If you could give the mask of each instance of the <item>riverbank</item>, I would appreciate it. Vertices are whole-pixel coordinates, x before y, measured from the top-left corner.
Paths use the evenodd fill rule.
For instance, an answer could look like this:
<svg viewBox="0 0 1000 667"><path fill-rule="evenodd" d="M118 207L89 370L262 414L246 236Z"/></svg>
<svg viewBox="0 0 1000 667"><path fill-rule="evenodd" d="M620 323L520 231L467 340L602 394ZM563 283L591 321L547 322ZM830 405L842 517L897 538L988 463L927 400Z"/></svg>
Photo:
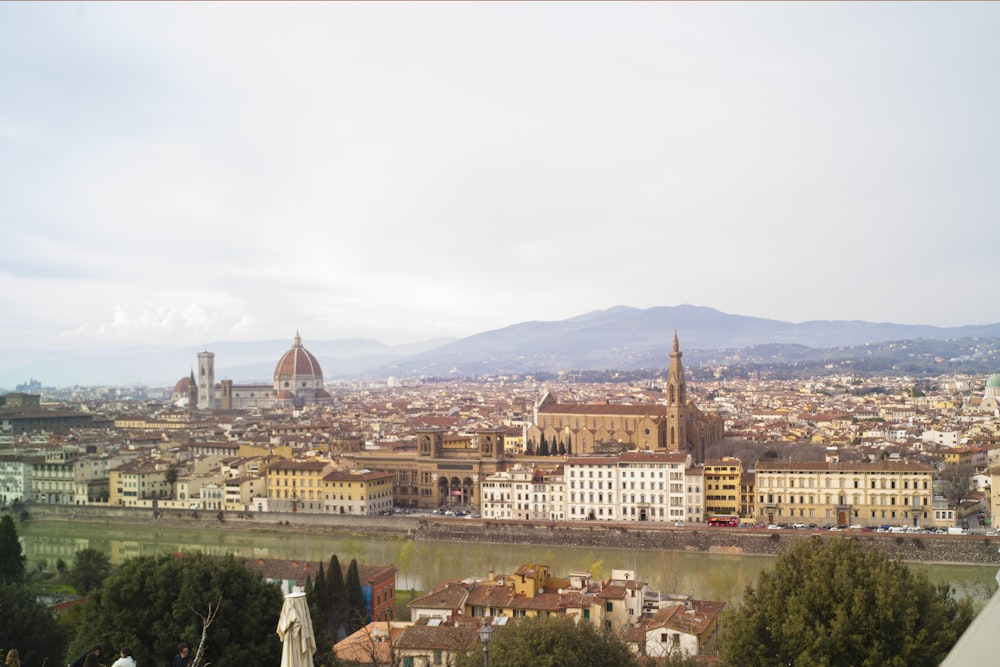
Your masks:
<svg viewBox="0 0 1000 667"><path fill-rule="evenodd" d="M1000 567L1000 538L977 535L893 534L854 532L829 533L825 531L751 529L659 526L652 524L612 524L593 522L553 522L535 523L440 517L433 515L358 516L288 513L222 513L199 511L167 510L154 515L149 509L89 506L28 505L28 521L60 520L94 524L123 524L197 527L202 530L228 530L282 532L313 534L394 535L415 540L494 543L498 544L595 548L611 547L625 549L730 555L776 556L800 539L856 539L866 547L887 550L894 559L911 562L946 564L968 564Z"/></svg>

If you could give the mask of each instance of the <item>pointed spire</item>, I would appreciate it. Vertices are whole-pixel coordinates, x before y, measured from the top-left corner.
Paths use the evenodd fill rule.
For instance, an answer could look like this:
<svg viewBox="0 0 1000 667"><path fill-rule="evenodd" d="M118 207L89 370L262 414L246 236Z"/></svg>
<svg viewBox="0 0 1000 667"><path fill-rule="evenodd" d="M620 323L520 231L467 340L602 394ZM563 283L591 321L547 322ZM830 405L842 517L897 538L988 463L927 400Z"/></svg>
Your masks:
<svg viewBox="0 0 1000 667"><path fill-rule="evenodd" d="M675 329L674 333L673 344L673 350L671 350L675 353L679 351L679 343L677 334L677 330Z"/></svg>

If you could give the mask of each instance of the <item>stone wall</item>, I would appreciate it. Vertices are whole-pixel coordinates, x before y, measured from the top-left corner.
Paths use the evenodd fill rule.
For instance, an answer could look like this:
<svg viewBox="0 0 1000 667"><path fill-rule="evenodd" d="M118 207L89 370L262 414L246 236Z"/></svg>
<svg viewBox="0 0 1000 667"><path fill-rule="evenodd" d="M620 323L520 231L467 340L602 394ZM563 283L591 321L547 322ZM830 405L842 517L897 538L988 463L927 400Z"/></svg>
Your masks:
<svg viewBox="0 0 1000 667"><path fill-rule="evenodd" d="M628 549L740 554L776 556L799 539L856 539L867 547L887 550L894 558L918 562L963 563L1000 566L1000 537L881 533L719 528L683 528L615 525L589 522L534 523L435 517L424 515L358 516L293 513L224 513L222 522L215 511L165 510L154 520L151 510L117 507L45 505L27 505L29 519L70 520L97 523L148 523L152 520L189 525L195 522L216 528L262 529L319 532L344 531L401 534L417 539L485 542L490 543L622 548Z"/></svg>

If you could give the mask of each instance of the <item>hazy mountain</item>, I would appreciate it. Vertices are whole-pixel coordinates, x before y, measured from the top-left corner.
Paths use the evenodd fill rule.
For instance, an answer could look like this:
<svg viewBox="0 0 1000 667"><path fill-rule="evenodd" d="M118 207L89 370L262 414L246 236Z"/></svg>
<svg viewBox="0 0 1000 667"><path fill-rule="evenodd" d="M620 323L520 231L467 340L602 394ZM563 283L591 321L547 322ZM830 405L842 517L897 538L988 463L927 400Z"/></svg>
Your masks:
<svg viewBox="0 0 1000 667"><path fill-rule="evenodd" d="M358 376L475 375L484 373L574 370L662 368L668 364L674 329L678 332L686 363L735 358L790 362L829 357L825 350L890 341L980 339L1000 338L1000 324L952 327L845 321L816 321L797 323L727 314L711 308L685 305L642 309L620 306L559 321L526 322L460 339L441 339L391 347L371 339L307 340L303 343L319 360L327 378ZM134 347L82 352L53 351L26 353L0 350L0 387L10 388L33 377L48 386L158 384L171 384L194 368L197 352L206 348L215 353L216 378L245 382L270 382L277 359L291 346L291 339L250 342L219 342L200 347ZM931 351L927 354L952 354L952 350ZM964 349L956 349L955 355L967 353ZM739 351L721 356L723 350Z"/></svg>
<svg viewBox="0 0 1000 667"><path fill-rule="evenodd" d="M799 347L799 359L816 355L806 351L910 339L1000 338L1000 324L978 326L944 327L851 321L811 321L798 324L768 319L726 314L712 308L684 305L643 309L620 306L554 322L527 322L461 339L374 371L378 374L421 375L462 375L489 372L521 372L617 368L626 369L666 367L675 329L687 360L706 359L708 351L735 350L770 344ZM793 354L789 348L783 354Z"/></svg>

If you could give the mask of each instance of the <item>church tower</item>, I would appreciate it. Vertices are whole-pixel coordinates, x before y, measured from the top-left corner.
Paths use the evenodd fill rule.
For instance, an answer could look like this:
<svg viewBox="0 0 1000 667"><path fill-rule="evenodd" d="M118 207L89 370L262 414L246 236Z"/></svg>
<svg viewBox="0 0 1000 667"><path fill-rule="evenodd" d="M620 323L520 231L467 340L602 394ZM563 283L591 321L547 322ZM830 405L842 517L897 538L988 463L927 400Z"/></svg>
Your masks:
<svg viewBox="0 0 1000 667"><path fill-rule="evenodd" d="M199 368L198 385L198 401L197 406L199 410L213 410L215 406L214 358L214 353L206 351L198 353L198 364Z"/></svg>
<svg viewBox="0 0 1000 667"><path fill-rule="evenodd" d="M198 403L199 391L194 372L192 368L190 375L190 379L187 390L188 392L187 396L188 400L187 407L187 413L189 416L196 410Z"/></svg>
<svg viewBox="0 0 1000 667"><path fill-rule="evenodd" d="M687 435L686 431L687 411L686 387L677 334L675 329L669 368L666 381L667 451L683 451L687 449Z"/></svg>

